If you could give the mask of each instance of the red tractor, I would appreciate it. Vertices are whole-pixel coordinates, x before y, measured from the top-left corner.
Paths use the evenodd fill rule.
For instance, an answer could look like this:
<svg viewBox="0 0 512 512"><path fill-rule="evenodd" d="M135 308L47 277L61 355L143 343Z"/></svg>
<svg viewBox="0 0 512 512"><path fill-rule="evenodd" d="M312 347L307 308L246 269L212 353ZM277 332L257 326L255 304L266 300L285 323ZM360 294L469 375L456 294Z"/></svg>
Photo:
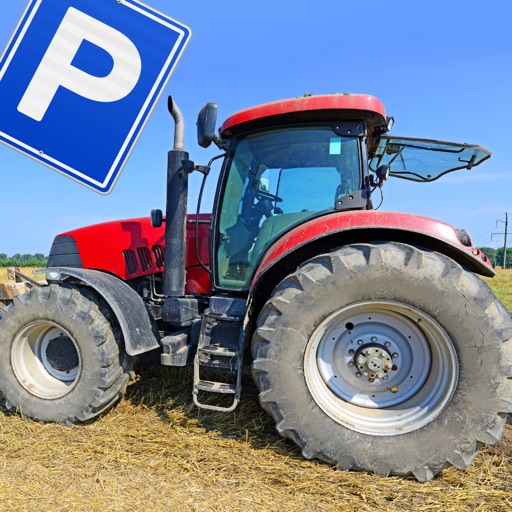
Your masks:
<svg viewBox="0 0 512 512"><path fill-rule="evenodd" d="M240 400L242 368L249 362L263 408L275 419L278 432L298 444L306 458L318 458L342 469L364 470L381 475L411 475L424 482L447 466L467 467L483 443L494 444L500 439L512 406L512 323L510 314L478 276L495 274L487 257L474 247L467 232L428 218L374 210L374 200L388 176L428 183L451 171L475 167L491 155L482 147L385 135L392 124L379 100L369 95L334 94L290 99L249 108L228 118L216 135L216 104L206 104L198 118L198 144L207 148L213 141L222 152L223 163L212 214L187 215L188 174L197 170L207 177L210 167L193 164L183 146L183 116L170 99L169 107L176 124L174 146L168 157L166 213L156 210L147 218L111 222L64 233L55 238L46 270L47 285L33 288L0 311L0 387L8 407L32 418L69 425L91 419L111 407L125 391L137 356L159 350L162 365L179 366L194 362L193 401L201 408L232 411Z"/></svg>

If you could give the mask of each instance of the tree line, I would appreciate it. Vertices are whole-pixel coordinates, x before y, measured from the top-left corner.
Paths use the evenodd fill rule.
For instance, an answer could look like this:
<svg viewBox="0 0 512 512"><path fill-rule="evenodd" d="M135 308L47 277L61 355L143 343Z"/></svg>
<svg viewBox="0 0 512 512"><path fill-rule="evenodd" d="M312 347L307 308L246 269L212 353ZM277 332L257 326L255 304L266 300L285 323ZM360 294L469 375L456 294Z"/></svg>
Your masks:
<svg viewBox="0 0 512 512"><path fill-rule="evenodd" d="M488 247L480 247L479 249L487 256L488 256L494 266L498 266L503 267L503 263L504 249L503 247L496 249ZM512 248L507 247L506 256L506 269L512 268Z"/></svg>
<svg viewBox="0 0 512 512"><path fill-rule="evenodd" d="M41 253L31 254L15 254L9 257L6 253L0 253L0 267L42 267L46 266L47 261L48 257Z"/></svg>

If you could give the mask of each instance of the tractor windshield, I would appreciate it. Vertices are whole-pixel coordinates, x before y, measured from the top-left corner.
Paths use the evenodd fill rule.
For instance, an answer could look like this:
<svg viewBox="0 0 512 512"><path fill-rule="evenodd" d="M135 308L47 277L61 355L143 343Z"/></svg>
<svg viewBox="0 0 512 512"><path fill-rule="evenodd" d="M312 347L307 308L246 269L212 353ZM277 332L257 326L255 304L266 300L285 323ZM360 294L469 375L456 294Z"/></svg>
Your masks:
<svg viewBox="0 0 512 512"><path fill-rule="evenodd" d="M478 165L491 156L487 150L479 146L423 139L406 138L406 137L394 138L383 136L380 140L379 144L370 163L370 170L374 171L382 164L390 164L390 176L421 182L428 182L433 181L447 173L461 169L470 169Z"/></svg>
<svg viewBox="0 0 512 512"><path fill-rule="evenodd" d="M237 137L232 144L226 161L227 171L219 213L217 239L218 283L221 288L241 290L248 287L254 268L262 254L279 235L309 218L335 210L335 201L360 189L361 185L361 171L359 142L356 137L341 136L328 125L306 127L292 127L254 132Z"/></svg>

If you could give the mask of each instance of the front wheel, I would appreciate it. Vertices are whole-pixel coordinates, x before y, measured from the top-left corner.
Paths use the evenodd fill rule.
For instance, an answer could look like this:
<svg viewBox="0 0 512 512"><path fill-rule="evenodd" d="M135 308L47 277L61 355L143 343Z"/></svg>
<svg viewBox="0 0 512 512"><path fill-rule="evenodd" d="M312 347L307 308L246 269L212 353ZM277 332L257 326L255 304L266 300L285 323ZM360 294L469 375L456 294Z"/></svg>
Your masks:
<svg viewBox="0 0 512 512"><path fill-rule="evenodd" d="M253 342L253 374L260 391L260 401L275 419L279 433L297 442L307 458L317 457L344 469L366 470L381 475L414 475L421 481L428 480L449 464L463 469L473 460L482 443L494 444L500 439L512 401L512 390L507 378L511 374L512 324L509 314L485 283L443 255L397 243L348 246L310 260L280 284L261 312Z"/></svg>
<svg viewBox="0 0 512 512"><path fill-rule="evenodd" d="M93 418L113 405L125 391L129 380L132 363L120 345L120 332L107 305L85 288L75 288L65 285L51 285L46 287L34 288L26 294L15 297L11 305L0 312L0 390L4 396L9 409L18 411L27 416L44 421L54 421L68 425Z"/></svg>

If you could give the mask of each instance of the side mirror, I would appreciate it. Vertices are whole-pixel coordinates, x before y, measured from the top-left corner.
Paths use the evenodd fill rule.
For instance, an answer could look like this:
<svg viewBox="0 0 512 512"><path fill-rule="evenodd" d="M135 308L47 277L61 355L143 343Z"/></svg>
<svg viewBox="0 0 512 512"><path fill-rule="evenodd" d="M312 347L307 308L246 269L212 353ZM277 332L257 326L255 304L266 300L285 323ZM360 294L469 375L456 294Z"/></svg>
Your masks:
<svg viewBox="0 0 512 512"><path fill-rule="evenodd" d="M218 107L217 103L207 103L201 110L199 113L197 123L197 131L198 143L201 147L206 148L210 146L212 142L217 138L215 133L217 118Z"/></svg>

